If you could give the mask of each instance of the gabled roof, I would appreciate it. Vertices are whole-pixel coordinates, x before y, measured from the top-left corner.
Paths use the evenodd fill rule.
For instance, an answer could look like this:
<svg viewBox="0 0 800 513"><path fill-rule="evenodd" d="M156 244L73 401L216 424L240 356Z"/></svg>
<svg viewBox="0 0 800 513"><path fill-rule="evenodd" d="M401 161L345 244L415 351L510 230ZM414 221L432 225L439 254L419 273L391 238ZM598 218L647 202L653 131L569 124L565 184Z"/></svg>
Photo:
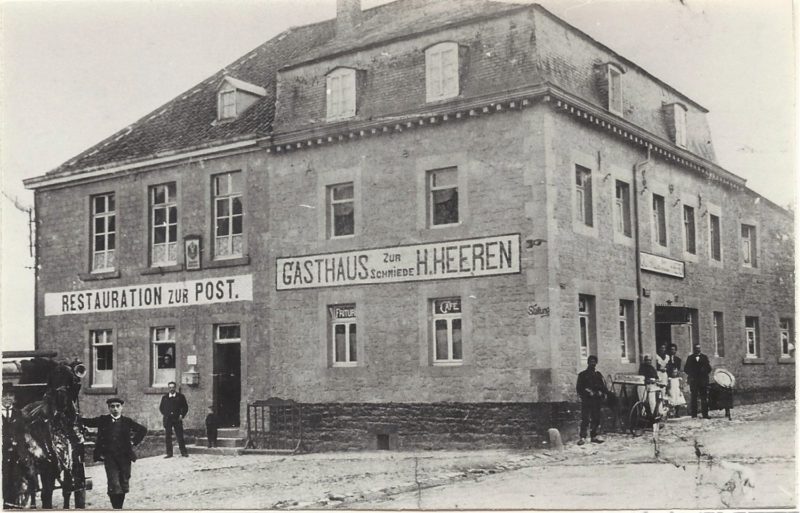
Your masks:
<svg viewBox="0 0 800 513"><path fill-rule="evenodd" d="M125 167L172 155L195 152L211 153L207 149L271 136L273 130L278 70L297 66L343 53L425 33L431 33L458 25L527 9L537 9L607 51L613 52L536 4L525 5L487 0L395 0L397 1L362 11L361 23L350 33L336 35L336 20L332 19L309 25L289 29L251 51L189 90L41 177L26 179L26 186L54 179L64 181L73 176L108 168ZM217 123L217 91L224 82L260 96L255 103L239 116L226 123ZM572 80L568 79L562 86L571 91ZM629 65L639 67L623 59Z"/></svg>

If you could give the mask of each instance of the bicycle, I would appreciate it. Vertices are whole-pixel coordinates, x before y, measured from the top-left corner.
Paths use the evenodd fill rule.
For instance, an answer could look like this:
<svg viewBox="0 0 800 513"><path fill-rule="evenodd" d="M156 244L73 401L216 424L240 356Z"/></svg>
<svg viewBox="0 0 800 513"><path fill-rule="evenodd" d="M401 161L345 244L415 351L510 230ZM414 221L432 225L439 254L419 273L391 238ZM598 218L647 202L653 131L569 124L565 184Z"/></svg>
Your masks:
<svg viewBox="0 0 800 513"><path fill-rule="evenodd" d="M633 436L639 436L643 433L645 429L654 429L664 423L669 414L670 406L668 402L664 399L663 386L656 382L653 382L637 386L644 388L639 394L640 399L632 406L628 418L628 429Z"/></svg>

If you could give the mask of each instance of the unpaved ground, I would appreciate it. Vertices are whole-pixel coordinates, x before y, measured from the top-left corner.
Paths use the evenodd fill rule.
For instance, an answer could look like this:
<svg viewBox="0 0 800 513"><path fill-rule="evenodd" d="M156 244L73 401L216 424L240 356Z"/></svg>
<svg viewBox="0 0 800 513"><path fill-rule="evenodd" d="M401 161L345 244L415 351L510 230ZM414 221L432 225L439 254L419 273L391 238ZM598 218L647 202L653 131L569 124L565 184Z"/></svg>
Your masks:
<svg viewBox="0 0 800 513"><path fill-rule="evenodd" d="M291 456L255 455L231 456L193 455L189 458L143 458L133 465L132 489L125 507L141 509L293 509L297 508L434 509L482 508L587 509L757 508L796 507L794 401L736 407L732 422L718 416L708 421L689 419L670 421L660 433L659 458L655 458L653 440L648 436L608 435L606 444L579 446L569 443L564 451L451 451L328 453ZM108 508L102 465L88 469L96 487L87 496L87 508Z"/></svg>

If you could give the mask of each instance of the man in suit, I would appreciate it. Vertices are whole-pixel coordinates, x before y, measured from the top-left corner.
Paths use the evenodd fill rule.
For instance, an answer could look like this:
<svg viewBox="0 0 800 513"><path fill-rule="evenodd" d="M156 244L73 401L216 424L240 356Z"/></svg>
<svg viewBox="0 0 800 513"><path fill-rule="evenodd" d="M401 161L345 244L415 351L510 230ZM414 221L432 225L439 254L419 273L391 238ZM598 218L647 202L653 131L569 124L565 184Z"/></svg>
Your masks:
<svg viewBox="0 0 800 513"><path fill-rule="evenodd" d="M695 344L693 348L693 353L687 357L684 368L690 388L691 395L690 400L690 413L693 418L697 418L697 401L699 397L703 418L709 418L707 399L709 379L711 368L709 361L706 355L702 354L700 344Z"/></svg>
<svg viewBox="0 0 800 513"><path fill-rule="evenodd" d="M147 433L147 429L129 418L122 415L124 400L114 397L106 401L110 414L92 418L81 418L82 425L99 428L93 456L95 461L103 461L107 477L108 493L113 509L122 509L124 502L125 494L129 492L129 481L131 474L131 463L137 459L133 448L141 442Z"/></svg>
<svg viewBox="0 0 800 513"><path fill-rule="evenodd" d="M169 392L162 396L159 409L163 417L163 423L165 431L166 454L165 458L170 458L173 456L172 433L174 429L182 457L188 457L188 453L185 445L183 433L183 419L188 412L188 404L184 395L177 391L175 382L168 383Z"/></svg>
<svg viewBox="0 0 800 513"><path fill-rule="evenodd" d="M604 443L603 439L599 437L597 432L601 421L601 409L604 398L609 394L601 373L595 369L599 359L591 354L587 359L587 369L579 373L576 385L576 391L581 400L581 413L580 438L578 445L586 444L587 429L591 422L591 443Z"/></svg>

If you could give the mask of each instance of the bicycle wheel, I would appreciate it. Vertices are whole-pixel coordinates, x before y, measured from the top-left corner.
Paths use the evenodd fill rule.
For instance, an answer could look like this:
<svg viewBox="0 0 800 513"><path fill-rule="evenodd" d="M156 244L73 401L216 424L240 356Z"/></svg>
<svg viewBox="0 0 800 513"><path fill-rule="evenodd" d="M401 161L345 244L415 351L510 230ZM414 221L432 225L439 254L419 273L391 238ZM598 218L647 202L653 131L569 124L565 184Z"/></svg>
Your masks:
<svg viewBox="0 0 800 513"><path fill-rule="evenodd" d="M630 412L628 426L630 433L634 436L638 436L642 435L647 424L647 420L648 416L647 411L647 406L644 402L640 401L633 405Z"/></svg>

